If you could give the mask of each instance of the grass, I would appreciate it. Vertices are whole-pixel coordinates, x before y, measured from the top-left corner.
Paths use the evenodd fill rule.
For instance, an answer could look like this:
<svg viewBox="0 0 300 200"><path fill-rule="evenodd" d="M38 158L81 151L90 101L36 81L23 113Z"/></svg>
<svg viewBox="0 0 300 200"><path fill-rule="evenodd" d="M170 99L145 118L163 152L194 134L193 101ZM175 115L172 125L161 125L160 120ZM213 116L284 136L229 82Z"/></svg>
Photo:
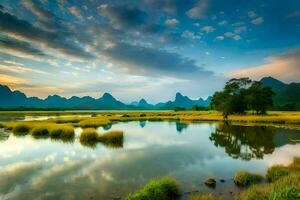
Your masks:
<svg viewBox="0 0 300 200"><path fill-rule="evenodd" d="M124 138L124 134L123 131L109 131L105 133L98 136L98 140L109 147L113 147L117 148L119 147L123 147Z"/></svg>
<svg viewBox="0 0 300 200"><path fill-rule="evenodd" d="M2 123L0 123L0 128L5 128L5 125Z"/></svg>
<svg viewBox="0 0 300 200"><path fill-rule="evenodd" d="M98 136L97 132L95 128L88 128L84 129L80 135L79 139L80 143L84 146L93 147L91 148L96 147L97 144Z"/></svg>
<svg viewBox="0 0 300 200"><path fill-rule="evenodd" d="M84 128L88 128L91 127L96 128L101 126L105 126L106 125L111 124L111 121L108 119L104 117L90 117L87 119L85 119L79 122L78 125L79 126Z"/></svg>
<svg viewBox="0 0 300 200"><path fill-rule="evenodd" d="M38 127L34 127L30 132L31 135L35 137L48 137L49 135L49 131L47 127L41 126L36 126Z"/></svg>
<svg viewBox="0 0 300 200"><path fill-rule="evenodd" d="M135 192L128 195L124 200L173 200L177 199L180 195L179 185L178 184L174 179L170 178L163 178L161 179L152 180L142 188L139 190Z"/></svg>
<svg viewBox="0 0 300 200"><path fill-rule="evenodd" d="M65 139L70 138L74 138L75 134L74 132L74 128L70 126L64 125L60 125L58 126L54 126L50 128L50 130L49 134L51 138L61 138Z"/></svg>
<svg viewBox="0 0 300 200"><path fill-rule="evenodd" d="M21 124L16 124L16 125L12 127L12 130L15 135L20 135L27 134L32 128L29 124L19 123Z"/></svg>
<svg viewBox="0 0 300 200"><path fill-rule="evenodd" d="M213 195L211 194L193 194L195 195L190 195L187 200L221 200L221 198Z"/></svg>
<svg viewBox="0 0 300 200"><path fill-rule="evenodd" d="M264 177L258 174L251 173L244 171L240 171L236 173L234 177L234 181L237 186L243 186L243 187L259 183L260 182L264 179Z"/></svg>
<svg viewBox="0 0 300 200"><path fill-rule="evenodd" d="M270 167L267 171L267 173L266 177L269 182L273 182L279 179L284 176L287 176L288 175L290 170L286 167L279 165L274 166Z"/></svg>

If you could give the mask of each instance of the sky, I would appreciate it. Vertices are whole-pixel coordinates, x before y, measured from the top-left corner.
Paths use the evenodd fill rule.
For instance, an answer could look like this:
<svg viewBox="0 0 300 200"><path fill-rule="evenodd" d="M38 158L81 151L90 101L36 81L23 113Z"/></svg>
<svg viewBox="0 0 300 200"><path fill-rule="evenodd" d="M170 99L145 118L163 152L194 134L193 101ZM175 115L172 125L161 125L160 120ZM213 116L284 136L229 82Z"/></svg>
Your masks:
<svg viewBox="0 0 300 200"><path fill-rule="evenodd" d="M99 97L107 91L122 101L129 102L144 98L152 103L173 99L177 91L192 98L206 97L221 89L229 78L248 77L257 80L265 76L272 76L286 82L300 82L300 1L296 0L134 0L80 0L0 0L0 84L7 85L15 90L20 90L31 96L45 97L56 94L66 97L77 96L87 96Z"/></svg>

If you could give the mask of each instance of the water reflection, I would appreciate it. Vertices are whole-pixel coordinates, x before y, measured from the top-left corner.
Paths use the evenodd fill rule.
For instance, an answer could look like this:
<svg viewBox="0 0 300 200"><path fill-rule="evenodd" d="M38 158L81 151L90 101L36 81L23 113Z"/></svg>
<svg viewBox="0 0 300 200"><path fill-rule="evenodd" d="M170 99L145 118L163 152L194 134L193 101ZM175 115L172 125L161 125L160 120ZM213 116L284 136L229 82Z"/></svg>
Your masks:
<svg viewBox="0 0 300 200"><path fill-rule="evenodd" d="M140 127L143 128L146 126L146 120L140 120L139 123Z"/></svg>
<svg viewBox="0 0 300 200"><path fill-rule="evenodd" d="M110 130L112 126L112 124L109 124L102 126L104 130Z"/></svg>
<svg viewBox="0 0 300 200"><path fill-rule="evenodd" d="M182 131L188 128L188 124L186 123L184 123L176 122L176 128L177 132L182 133Z"/></svg>
<svg viewBox="0 0 300 200"><path fill-rule="evenodd" d="M291 143L288 139L288 134L282 133L282 129L277 129L273 127L257 126L242 126L232 125L226 123L222 124L219 124L215 131L211 133L210 139L216 147L221 147L225 148L226 153L233 158L237 159L250 160L254 158L258 159L262 159L266 154L272 154L276 147ZM285 132L290 132L289 130Z"/></svg>
<svg viewBox="0 0 300 200"><path fill-rule="evenodd" d="M0 128L0 143L2 141L6 141L9 137L9 133L5 132L3 128Z"/></svg>
<svg viewBox="0 0 300 200"><path fill-rule="evenodd" d="M245 170L257 173L264 173L269 163L288 164L294 155L299 153L300 145L289 141L288 137L294 137L299 131L262 127L246 127L203 123L199 124L190 124L188 130L185 125L173 122L147 122L147 126L142 127L136 122L112 124L113 130L126 130L124 141L118 144L81 144L77 136L83 129L75 128L76 137L69 143L59 142L54 138L43 140L37 140L28 135L21 138L13 135L0 142L0 199L20 199L24 200L39 199L107 199L120 198L140 187L151 179L163 176L171 176L177 179L182 185L183 191L203 190L212 191L201 183L207 178L226 179L225 183L217 184L214 193L234 191L234 185L231 179L236 171ZM189 134L176 134L177 126L180 131L185 131ZM103 132L103 126L98 132Z"/></svg>

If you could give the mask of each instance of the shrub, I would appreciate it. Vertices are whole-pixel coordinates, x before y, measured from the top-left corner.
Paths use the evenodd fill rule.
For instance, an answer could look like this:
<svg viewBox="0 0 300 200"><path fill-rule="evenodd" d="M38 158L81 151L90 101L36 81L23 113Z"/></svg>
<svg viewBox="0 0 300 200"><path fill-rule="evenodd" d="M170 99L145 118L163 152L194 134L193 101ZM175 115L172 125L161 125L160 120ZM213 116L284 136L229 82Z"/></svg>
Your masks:
<svg viewBox="0 0 300 200"><path fill-rule="evenodd" d="M278 165L274 166L273 166L267 170L267 174L266 177L269 182L271 182L275 181L284 176L287 176L289 173L289 169L286 167Z"/></svg>
<svg viewBox="0 0 300 200"><path fill-rule="evenodd" d="M134 193L129 194L125 199L126 200L173 200L177 198L180 194L178 183L173 179L169 178L163 178L161 179L153 180L147 184L142 188L136 192Z"/></svg>
<svg viewBox="0 0 300 200"><path fill-rule="evenodd" d="M240 171L236 173L234 177L234 181L236 185L241 186L247 186L261 182L263 180L263 176L259 175L260 174L255 174L243 171Z"/></svg>
<svg viewBox="0 0 300 200"><path fill-rule="evenodd" d="M34 127L30 132L30 133L32 136L41 137L47 137L49 135L49 131L46 127L40 126L36 127Z"/></svg>
<svg viewBox="0 0 300 200"><path fill-rule="evenodd" d="M211 194L202 194L198 195L192 195L188 197L188 200L221 200L221 198L213 195Z"/></svg>
<svg viewBox="0 0 300 200"><path fill-rule="evenodd" d="M22 124L18 124L14 126L12 130L14 131L12 132L16 134L23 133L28 133L30 131L31 127L29 125L21 123Z"/></svg>

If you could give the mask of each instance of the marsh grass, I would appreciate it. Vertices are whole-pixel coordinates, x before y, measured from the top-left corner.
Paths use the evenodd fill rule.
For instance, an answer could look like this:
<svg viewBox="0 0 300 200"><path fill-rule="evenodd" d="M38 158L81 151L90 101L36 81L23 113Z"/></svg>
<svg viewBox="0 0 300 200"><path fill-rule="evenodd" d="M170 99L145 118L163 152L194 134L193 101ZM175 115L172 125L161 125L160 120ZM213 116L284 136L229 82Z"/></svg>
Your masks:
<svg viewBox="0 0 300 200"><path fill-rule="evenodd" d="M83 117L79 118L81 117L76 117L77 116L73 117L65 117L59 118L54 120L54 122L58 124L71 123L71 124L78 123L84 119Z"/></svg>
<svg viewBox="0 0 300 200"><path fill-rule="evenodd" d="M128 195L124 200L173 200L177 199L180 195L180 192L178 183L174 179L170 178L160 178L162 179L153 180L148 183L144 187L137 191Z"/></svg>
<svg viewBox="0 0 300 200"><path fill-rule="evenodd" d="M287 176L289 173L290 169L286 167L279 165L274 166L270 167L267 171L266 177L269 182L273 182L281 178L282 177Z"/></svg>
<svg viewBox="0 0 300 200"><path fill-rule="evenodd" d="M33 127L29 125L24 123L19 123L12 127L12 132L13 130L14 135L26 135L32 128Z"/></svg>
<svg viewBox="0 0 300 200"><path fill-rule="evenodd" d="M31 135L36 138L47 138L49 135L49 129L48 131L47 127L41 126L36 126L38 127L34 127L30 132L30 136Z"/></svg>
<svg viewBox="0 0 300 200"><path fill-rule="evenodd" d="M211 194L193 194L195 195L190 195L187 200L221 200L221 198L213 195Z"/></svg>
<svg viewBox="0 0 300 200"><path fill-rule="evenodd" d="M5 125L2 123L0 123L0 128L5 128Z"/></svg>
<svg viewBox="0 0 300 200"><path fill-rule="evenodd" d="M109 131L100 135L98 135L98 141L99 141L109 147L114 148L119 148L123 147L124 138L124 134L123 131Z"/></svg>
<svg viewBox="0 0 300 200"><path fill-rule="evenodd" d="M50 131L49 129L49 134L51 138L56 139L58 138L63 139L71 139L75 137L74 128L70 126L66 125L62 125L56 126L58 125L54 126L53 125L49 127Z"/></svg>
<svg viewBox="0 0 300 200"><path fill-rule="evenodd" d="M259 183L264 179L264 177L258 174L251 173L244 171L240 171L236 173L234 177L234 181L237 186L247 186Z"/></svg>
<svg viewBox="0 0 300 200"><path fill-rule="evenodd" d="M85 119L83 120L78 123L78 127L79 126L83 128L96 128L102 126L104 126L112 123L111 122L109 119L102 117L91 117L87 119Z"/></svg>
<svg viewBox="0 0 300 200"><path fill-rule="evenodd" d="M98 136L97 132L95 128L85 128L87 129L83 129L82 133L80 135L79 140L82 145L90 147L96 147L98 140Z"/></svg>

